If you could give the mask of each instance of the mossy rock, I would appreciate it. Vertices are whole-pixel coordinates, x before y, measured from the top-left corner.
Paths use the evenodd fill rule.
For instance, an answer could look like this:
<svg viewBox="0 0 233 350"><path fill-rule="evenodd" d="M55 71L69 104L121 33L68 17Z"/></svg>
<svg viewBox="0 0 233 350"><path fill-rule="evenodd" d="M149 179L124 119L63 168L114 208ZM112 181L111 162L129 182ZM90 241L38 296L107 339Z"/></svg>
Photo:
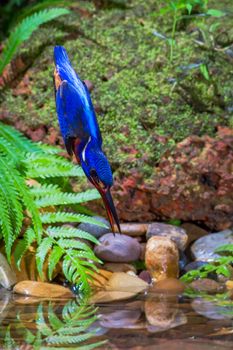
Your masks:
<svg viewBox="0 0 233 350"><path fill-rule="evenodd" d="M76 12L56 22L59 28L57 32L48 25L39 31L26 43L21 52L30 53L31 48L44 42L44 49L28 71L30 95L21 94L15 95L13 90L6 91L2 105L5 114L11 122L20 119L29 127L35 128L44 124L48 127L58 127L55 109L52 81L53 68L51 34L55 44L62 44L66 47L74 67L82 79L89 79L94 85L92 97L95 106L98 106L98 118L104 141L104 148L109 158L114 170L125 173L134 167L139 168L149 177L154 166L166 150L171 148L179 141L191 134L202 135L206 133L214 137L217 125L233 126L231 98L232 98L233 83L231 78L232 70L232 62L223 48L204 48L195 43L195 28L199 28L200 20L191 21L177 32L173 62L169 61L170 47L166 41L153 34L155 30L169 37L171 33L172 15L158 16L160 1L131 0L126 6L111 6L96 10L91 2L80 2L77 6L84 7L89 16L83 17L82 12ZM200 71L200 63L207 64L210 80L206 79ZM226 17L217 20L225 25L231 18ZM206 31L209 23L213 23L214 19L206 19Z"/></svg>

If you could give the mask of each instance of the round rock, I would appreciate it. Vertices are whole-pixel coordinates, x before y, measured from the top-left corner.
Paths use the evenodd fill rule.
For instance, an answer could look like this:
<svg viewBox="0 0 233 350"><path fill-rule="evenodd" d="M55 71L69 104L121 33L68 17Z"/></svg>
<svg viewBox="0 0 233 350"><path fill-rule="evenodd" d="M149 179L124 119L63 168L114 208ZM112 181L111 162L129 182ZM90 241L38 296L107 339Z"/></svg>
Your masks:
<svg viewBox="0 0 233 350"><path fill-rule="evenodd" d="M215 250L219 247L226 244L233 244L233 231L231 230L225 230L220 232L207 235L199 239L191 246L191 250L192 254L195 259L196 260L207 261L211 261L215 259L220 257L221 256L217 254L216 255Z"/></svg>
<svg viewBox="0 0 233 350"><path fill-rule="evenodd" d="M141 253L141 249L140 245L137 240L129 236L121 234L108 233L101 237L99 241L100 241L100 245L95 246L95 253L97 257L104 261L113 262L130 262L135 261L139 259Z"/></svg>
<svg viewBox="0 0 233 350"><path fill-rule="evenodd" d="M157 281L169 278L177 278L179 274L179 254L178 249L175 243L170 239L166 237L153 236L147 242L145 258L145 263L146 267L154 281Z"/></svg>
<svg viewBox="0 0 233 350"><path fill-rule="evenodd" d="M215 294L222 291L223 289L221 285L217 282L213 280L206 278L202 278L204 279L199 279L192 282L189 285L192 289L198 292L203 292L211 294Z"/></svg>
<svg viewBox="0 0 233 350"><path fill-rule="evenodd" d="M5 257L1 252L0 255L0 285L5 288L8 289L12 287L17 281L16 276L14 272L11 268Z"/></svg>
<svg viewBox="0 0 233 350"><path fill-rule="evenodd" d="M180 227L162 223L156 223L156 222L149 225L147 231L146 236L147 240L154 236L159 236L166 237L172 240L176 244L179 249L183 251L186 247L187 245L188 237L185 231L185 230Z"/></svg>
<svg viewBox="0 0 233 350"><path fill-rule="evenodd" d="M87 232L91 234L97 238L99 238L105 234L111 232L111 230L109 226L109 222L104 218L99 216L93 216L93 218L108 226L107 228L101 227L94 224L86 223L81 223L78 227L79 229Z"/></svg>

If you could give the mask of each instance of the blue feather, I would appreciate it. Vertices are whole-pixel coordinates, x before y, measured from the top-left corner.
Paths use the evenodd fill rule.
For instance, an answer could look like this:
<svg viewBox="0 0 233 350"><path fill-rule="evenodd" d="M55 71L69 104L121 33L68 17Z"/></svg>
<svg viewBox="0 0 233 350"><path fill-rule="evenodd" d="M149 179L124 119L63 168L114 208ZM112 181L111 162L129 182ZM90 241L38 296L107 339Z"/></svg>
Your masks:
<svg viewBox="0 0 233 350"><path fill-rule="evenodd" d="M88 139L89 136L93 136L97 141L100 148L102 144L102 139L95 113L89 92L87 88L76 73L72 67L65 48L57 45L54 49L54 59L56 67L56 71L61 81L61 84L56 93L56 99L57 111L62 134L65 144L70 137L75 137L81 139Z"/></svg>

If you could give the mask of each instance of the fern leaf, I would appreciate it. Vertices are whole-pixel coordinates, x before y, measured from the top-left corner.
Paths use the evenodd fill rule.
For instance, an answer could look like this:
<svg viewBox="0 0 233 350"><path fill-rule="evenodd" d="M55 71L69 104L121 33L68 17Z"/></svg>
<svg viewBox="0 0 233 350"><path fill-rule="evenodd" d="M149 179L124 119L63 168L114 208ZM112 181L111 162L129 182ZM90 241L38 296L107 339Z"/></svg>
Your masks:
<svg viewBox="0 0 233 350"><path fill-rule="evenodd" d="M48 261L48 276L51 281L53 273L53 272L56 266L60 260L62 256L63 254L64 256L64 251L57 245L55 245L52 250L49 256Z"/></svg>
<svg viewBox="0 0 233 350"><path fill-rule="evenodd" d="M96 189L92 189L77 194L73 193L67 193L61 192L56 194L45 196L42 198L36 200L36 204L38 208L45 207L60 205L76 204L86 202L95 199L99 198L100 196L97 190Z"/></svg>
<svg viewBox="0 0 233 350"><path fill-rule="evenodd" d="M89 240L95 244L99 244L97 239L92 235L91 234L73 227L66 227L62 226L58 227L49 226L46 230L49 235L54 238L72 238L72 237L76 238Z"/></svg>
<svg viewBox="0 0 233 350"><path fill-rule="evenodd" d="M28 154L28 156L25 160L24 163L27 168L27 178L40 178L44 179L52 177L64 177L83 176L83 172L80 166L77 166L70 163L64 158L58 156L42 154L42 153L38 154L32 153L34 154Z"/></svg>
<svg viewBox="0 0 233 350"><path fill-rule="evenodd" d="M35 30L42 24L52 20L62 15L68 14L70 11L64 8L53 8L41 11L30 16L25 18L15 29L10 35L6 43L0 58L0 74L2 74L4 68L10 61L14 55L21 43L28 39Z"/></svg>
<svg viewBox="0 0 233 350"><path fill-rule="evenodd" d="M9 159L13 160L14 164L16 164L20 161L19 160L18 150L4 138L1 135L0 137L0 153L9 157Z"/></svg>
<svg viewBox="0 0 233 350"><path fill-rule="evenodd" d="M36 145L38 144L34 143L30 140L24 136L22 134L12 127L8 125L4 124L0 122L0 136L4 139L10 144L12 149L18 154L20 154L28 152L33 153L31 152L36 152L40 151L40 148Z"/></svg>
<svg viewBox="0 0 233 350"><path fill-rule="evenodd" d="M44 304L40 303L37 309L36 320L36 322L37 328L42 335L47 336L51 336L53 333L52 329L47 325L44 316L43 309L43 305Z"/></svg>
<svg viewBox="0 0 233 350"><path fill-rule="evenodd" d="M59 239L57 242L57 244L61 247L65 249L66 248L71 248L81 250L87 251L89 253L94 255L90 247L85 243L78 240L72 239Z"/></svg>
<svg viewBox="0 0 233 350"><path fill-rule="evenodd" d="M51 302L49 303L48 312L48 319L51 326L53 330L58 330L63 329L64 325L62 321L58 318L56 314L54 313L53 308L51 304Z"/></svg>
<svg viewBox="0 0 233 350"><path fill-rule="evenodd" d="M13 243L12 232L13 234L12 226L10 218L8 209L6 205L5 206L6 200L6 199L4 191L2 191L2 186L0 183L0 207L1 219L0 224L1 222L1 228L4 240L6 253L8 260L9 261L10 261L10 257L11 249Z"/></svg>
<svg viewBox="0 0 233 350"><path fill-rule="evenodd" d="M35 232L31 229L33 228L28 228L24 234L24 237L18 242L14 251L14 258L16 265L18 268L19 270L20 266L21 260L23 256L28 249L31 245L36 239L36 237Z"/></svg>
<svg viewBox="0 0 233 350"><path fill-rule="evenodd" d="M61 191L60 187L58 185L48 184L44 184L42 185L34 186L30 187L30 191L34 197L39 198L46 196L56 195L60 193Z"/></svg>
<svg viewBox="0 0 233 350"><path fill-rule="evenodd" d="M41 214L41 221L45 224L57 223L78 222L82 222L94 224L98 226L105 227L107 226L98 220L88 216L81 214L77 214L65 212L61 212L59 211L54 213L48 212Z"/></svg>
<svg viewBox="0 0 233 350"><path fill-rule="evenodd" d="M36 258L37 268L39 273L42 278L43 276L43 264L45 260L46 256L51 248L53 243L53 240L49 237L45 237L41 242L37 249Z"/></svg>
<svg viewBox="0 0 233 350"><path fill-rule="evenodd" d="M85 334L80 334L75 336L57 335L51 336L46 339L48 344L58 344L56 345L63 344L71 344L83 342L93 337L93 334L91 333L87 333Z"/></svg>

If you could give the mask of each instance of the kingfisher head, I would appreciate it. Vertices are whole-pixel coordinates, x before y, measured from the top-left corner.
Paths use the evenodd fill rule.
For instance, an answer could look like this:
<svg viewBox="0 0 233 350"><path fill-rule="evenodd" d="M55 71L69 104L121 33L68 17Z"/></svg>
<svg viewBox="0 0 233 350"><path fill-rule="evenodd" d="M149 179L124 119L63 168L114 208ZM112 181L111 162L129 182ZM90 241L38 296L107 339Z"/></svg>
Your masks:
<svg viewBox="0 0 233 350"><path fill-rule="evenodd" d="M114 232L114 222L115 222L120 233L121 231L117 214L113 201L111 194L110 189L113 184L112 172L107 158L103 152L97 140L93 136L89 136L89 138L83 142L77 145L77 150L73 153L78 154L79 160L84 171L90 182L93 184L100 194L103 200L107 213L110 224L113 232Z"/></svg>

